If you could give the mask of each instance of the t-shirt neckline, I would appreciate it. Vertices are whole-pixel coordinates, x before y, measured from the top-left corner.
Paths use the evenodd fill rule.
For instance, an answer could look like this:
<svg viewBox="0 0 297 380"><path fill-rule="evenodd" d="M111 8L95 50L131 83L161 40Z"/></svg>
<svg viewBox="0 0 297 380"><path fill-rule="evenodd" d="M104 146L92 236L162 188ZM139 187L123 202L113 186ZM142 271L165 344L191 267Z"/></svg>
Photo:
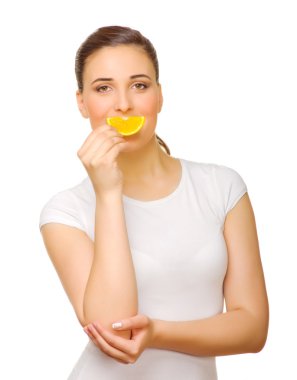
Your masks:
<svg viewBox="0 0 297 380"><path fill-rule="evenodd" d="M125 203L131 203L129 204L139 205L143 207L147 207L157 205L161 203L165 202L175 197L181 190L183 186L185 175L185 165L184 160L180 159L177 160L180 162L181 170L181 176L179 182L177 186L171 193L164 197L158 199L145 201L132 198L123 194L123 199Z"/></svg>

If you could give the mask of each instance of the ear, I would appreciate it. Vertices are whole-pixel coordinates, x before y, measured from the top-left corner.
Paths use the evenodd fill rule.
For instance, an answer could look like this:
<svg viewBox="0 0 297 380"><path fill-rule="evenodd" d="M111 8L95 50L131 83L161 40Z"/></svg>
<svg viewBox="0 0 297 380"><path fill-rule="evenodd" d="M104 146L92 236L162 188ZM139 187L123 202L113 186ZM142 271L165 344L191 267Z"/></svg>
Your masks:
<svg viewBox="0 0 297 380"><path fill-rule="evenodd" d="M158 84L159 88L159 98L158 113L160 113L161 112L163 104L163 97L161 84Z"/></svg>
<svg viewBox="0 0 297 380"><path fill-rule="evenodd" d="M84 118L88 118L89 116L86 108L84 104L84 101L82 92L79 90L77 90L76 93L76 98L78 107L81 114Z"/></svg>

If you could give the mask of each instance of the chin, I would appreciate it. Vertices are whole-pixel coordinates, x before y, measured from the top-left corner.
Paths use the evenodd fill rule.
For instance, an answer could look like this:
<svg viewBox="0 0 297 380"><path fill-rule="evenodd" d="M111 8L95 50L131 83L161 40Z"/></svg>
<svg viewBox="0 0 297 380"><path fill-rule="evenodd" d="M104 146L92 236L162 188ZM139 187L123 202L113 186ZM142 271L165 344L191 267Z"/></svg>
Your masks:
<svg viewBox="0 0 297 380"><path fill-rule="evenodd" d="M128 142L128 144L127 144L121 149L121 153L130 153L135 152L140 149L141 149L141 147L139 143L138 144L134 142L130 141L132 142Z"/></svg>
<svg viewBox="0 0 297 380"><path fill-rule="evenodd" d="M126 136L125 139L127 143L125 147L121 152L125 153L134 152L138 151L146 147L151 144L154 144L155 138L155 134L153 133L152 135L148 135L148 133L142 133L145 131L140 131L140 133L134 134L136 135Z"/></svg>

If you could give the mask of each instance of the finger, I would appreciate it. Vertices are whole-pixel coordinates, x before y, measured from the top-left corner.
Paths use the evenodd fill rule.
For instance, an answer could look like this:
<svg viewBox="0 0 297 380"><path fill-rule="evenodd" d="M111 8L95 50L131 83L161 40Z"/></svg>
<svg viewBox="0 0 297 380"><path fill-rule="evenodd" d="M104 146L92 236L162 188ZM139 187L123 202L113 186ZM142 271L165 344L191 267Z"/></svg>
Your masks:
<svg viewBox="0 0 297 380"><path fill-rule="evenodd" d="M92 324L95 329L96 329L98 333L108 344L117 349L123 352L128 354L132 352L131 351L133 343L131 340L115 335L111 332L104 328L99 324L95 322L95 323Z"/></svg>
<svg viewBox="0 0 297 380"><path fill-rule="evenodd" d="M104 131L108 130L108 126L103 125L102 127L99 127L91 131L86 138L80 149L82 149L84 147L88 147L88 146L98 135L99 134L103 131Z"/></svg>
<svg viewBox="0 0 297 380"><path fill-rule="evenodd" d="M101 350L101 345L99 344L97 340L93 335L88 329L89 328L84 328L84 330L88 336L95 346L103 352L102 348ZM120 363L125 364L130 364L126 361L123 361L123 359L121 359L113 357L113 359L114 359Z"/></svg>
<svg viewBox="0 0 297 380"><path fill-rule="evenodd" d="M129 363L132 361L131 360L127 354L110 345L97 330L93 324L92 324L88 326L88 329L91 333L94 339L93 341L98 348L107 355L111 357L124 363Z"/></svg>
<svg viewBox="0 0 297 380"><path fill-rule="evenodd" d="M104 157L104 163L106 164L110 164L115 163L117 157L124 147L126 146L127 142L125 141L118 141L113 143L108 146L105 146L105 151L103 155L102 152L98 152L91 160L92 166L97 166L102 160Z"/></svg>
<svg viewBox="0 0 297 380"><path fill-rule="evenodd" d="M113 135L111 135L100 141L94 141L92 146L88 148L90 149L83 155L82 159L84 162L88 162L99 159L105 156L113 147L113 146L117 144L125 141L121 136Z"/></svg>
<svg viewBox="0 0 297 380"><path fill-rule="evenodd" d="M111 127L107 125L104 125L97 128L90 133L85 140L81 147L78 151L77 153L79 156L84 154L92 145L94 141L98 140L98 136L103 135L101 136L107 135L107 137L110 133L113 135L117 135L121 136L116 130L116 129Z"/></svg>
<svg viewBox="0 0 297 380"><path fill-rule="evenodd" d="M93 131L88 137L83 144L79 150L78 149L77 155L80 157L87 153L89 151L99 146L108 138L117 136L121 137L121 136L115 129L108 126L107 127L103 126L103 127Z"/></svg>
<svg viewBox="0 0 297 380"><path fill-rule="evenodd" d="M89 328L87 326L86 328L85 326L84 331L88 336L91 341L96 345L97 345L97 343L96 339L93 335Z"/></svg>
<svg viewBox="0 0 297 380"><path fill-rule="evenodd" d="M130 330L135 329L142 328L148 325L149 321L148 317L147 317L144 315L137 315L135 316L130 318L115 322L112 324L112 328L116 330Z"/></svg>

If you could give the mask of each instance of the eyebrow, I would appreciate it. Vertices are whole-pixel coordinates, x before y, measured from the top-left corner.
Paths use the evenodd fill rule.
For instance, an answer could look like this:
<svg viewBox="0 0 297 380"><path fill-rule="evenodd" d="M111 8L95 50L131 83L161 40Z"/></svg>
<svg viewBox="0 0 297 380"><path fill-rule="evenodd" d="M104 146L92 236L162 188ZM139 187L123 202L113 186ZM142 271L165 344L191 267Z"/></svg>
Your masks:
<svg viewBox="0 0 297 380"><path fill-rule="evenodd" d="M105 77L99 77L101 78L97 78L90 84L94 84L96 82L102 81L106 82L115 80L113 78ZM150 80L152 80L151 77L145 74L137 74L130 76L130 79L135 79L143 77L148 78Z"/></svg>

